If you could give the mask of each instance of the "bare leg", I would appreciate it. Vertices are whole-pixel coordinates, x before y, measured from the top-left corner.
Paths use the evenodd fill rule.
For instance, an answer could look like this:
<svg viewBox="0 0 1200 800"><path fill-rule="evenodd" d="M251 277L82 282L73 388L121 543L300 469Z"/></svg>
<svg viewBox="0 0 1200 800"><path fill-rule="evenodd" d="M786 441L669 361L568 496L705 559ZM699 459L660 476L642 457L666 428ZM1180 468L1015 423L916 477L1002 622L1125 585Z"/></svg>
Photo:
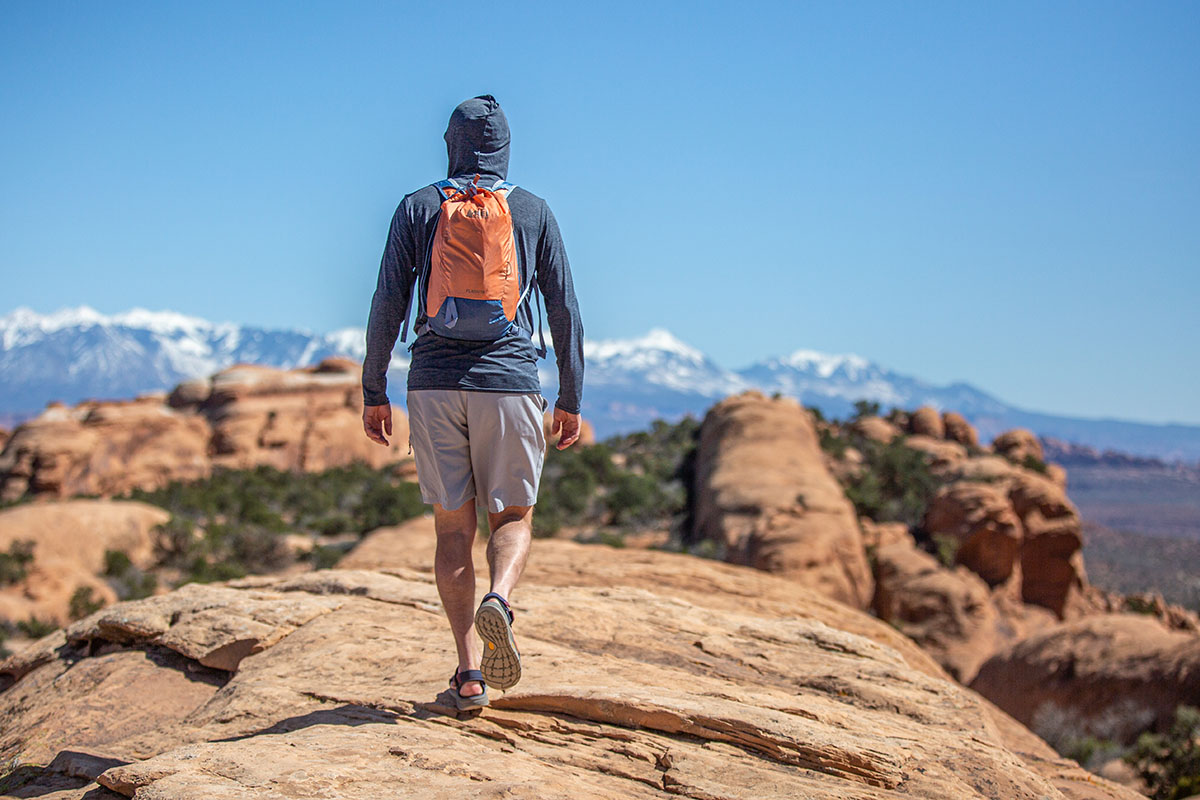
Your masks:
<svg viewBox="0 0 1200 800"><path fill-rule="evenodd" d="M499 513L488 513L488 520L491 531L487 548L487 556L490 572L491 590L508 600L525 568L531 545L532 532L531 523L533 507L509 506Z"/></svg>
<svg viewBox="0 0 1200 800"><path fill-rule="evenodd" d="M434 505L435 528L437 535L437 543L434 568L438 591L454 637L458 658L458 670L478 669L481 658L481 645L474 633L475 577L471 551L475 536L477 522L474 498L458 509L446 510L439 504ZM472 681L459 686L459 693L465 697L478 695L483 691L482 684Z"/></svg>

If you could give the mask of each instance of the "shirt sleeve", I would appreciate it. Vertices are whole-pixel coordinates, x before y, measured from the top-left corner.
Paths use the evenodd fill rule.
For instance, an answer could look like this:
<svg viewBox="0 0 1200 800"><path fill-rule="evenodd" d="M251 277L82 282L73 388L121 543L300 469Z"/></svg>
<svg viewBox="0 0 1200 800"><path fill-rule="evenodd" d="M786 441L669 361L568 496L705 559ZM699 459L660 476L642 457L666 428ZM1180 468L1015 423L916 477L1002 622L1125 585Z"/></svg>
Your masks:
<svg viewBox="0 0 1200 800"><path fill-rule="evenodd" d="M577 300L575 295L570 267L556 220L548 206L544 206L543 222L537 248L537 283L544 299L559 375L559 395L555 406L570 413L580 413L584 374L583 337L584 333Z"/></svg>
<svg viewBox="0 0 1200 800"><path fill-rule="evenodd" d="M411 225L407 212L406 203L402 202L395 212L389 230L382 258L376 287L372 300L366 334L366 353L363 366L362 379L364 404L370 406L389 404L387 393L387 370L400 327L407 313L415 276L415 250Z"/></svg>

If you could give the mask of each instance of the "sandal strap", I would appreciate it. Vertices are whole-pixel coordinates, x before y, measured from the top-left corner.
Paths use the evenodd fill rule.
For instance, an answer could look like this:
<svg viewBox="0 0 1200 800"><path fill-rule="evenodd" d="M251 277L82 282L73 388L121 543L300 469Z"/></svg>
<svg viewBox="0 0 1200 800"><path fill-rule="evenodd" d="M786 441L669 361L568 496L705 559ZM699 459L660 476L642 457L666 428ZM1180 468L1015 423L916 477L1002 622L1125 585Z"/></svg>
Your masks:
<svg viewBox="0 0 1200 800"><path fill-rule="evenodd" d="M475 669L470 670L463 670L455 673L450 680L450 686L456 689L468 682L477 682L484 683L483 673L479 670Z"/></svg>
<svg viewBox="0 0 1200 800"><path fill-rule="evenodd" d="M497 593L490 592L482 598L481 604L491 598L495 598L501 605L508 617L510 625L514 622L514 614L505 598Z"/></svg>

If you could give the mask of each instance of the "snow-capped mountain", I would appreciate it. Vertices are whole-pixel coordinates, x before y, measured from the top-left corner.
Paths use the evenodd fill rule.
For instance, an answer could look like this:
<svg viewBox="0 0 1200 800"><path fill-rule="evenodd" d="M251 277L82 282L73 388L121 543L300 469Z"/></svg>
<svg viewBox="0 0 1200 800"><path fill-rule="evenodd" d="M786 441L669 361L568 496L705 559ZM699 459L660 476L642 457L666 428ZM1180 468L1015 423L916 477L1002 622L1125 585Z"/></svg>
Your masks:
<svg viewBox="0 0 1200 800"><path fill-rule="evenodd" d="M341 355L361 359L365 348L362 329L348 329L326 334L273 330L209 321L172 312L155 312L138 309L109 317L85 306L44 315L22 308L0 318L0 372L4 383L0 395L0 413L18 415L36 411L51 399L71 403L91 397L118 398L169 388L189 378L207 375L236 363L257 363L289 368L314 363L328 356ZM400 367L408 362L399 357Z"/></svg>
<svg viewBox="0 0 1200 800"><path fill-rule="evenodd" d="M586 376L583 412L601 436L643 428L656 418L675 419L689 413L699 416L719 398L750 388L790 395L834 418L847 415L859 399L878 402L883 409L926 405L959 411L978 426L985 439L1011 427L1028 427L1040 434L1096 447L1168 459L1200 460L1200 427L1068 418L1019 410L962 382L940 387L887 369L855 354L831 355L802 349L733 372L664 330L656 329L638 338L585 342ZM43 315L21 308L0 319L0 426L33 415L51 399L71 403L90 398L120 398L170 388L186 379L205 376L241 361L290 368L338 355L362 360L366 339L361 327L321 334L212 322L171 312L134 311L108 316L86 307ZM553 401L558 388L553 352L539 367L545 395ZM402 387L408 362L406 349L399 345L393 356L389 384ZM403 392L392 392L394 401L403 402Z"/></svg>

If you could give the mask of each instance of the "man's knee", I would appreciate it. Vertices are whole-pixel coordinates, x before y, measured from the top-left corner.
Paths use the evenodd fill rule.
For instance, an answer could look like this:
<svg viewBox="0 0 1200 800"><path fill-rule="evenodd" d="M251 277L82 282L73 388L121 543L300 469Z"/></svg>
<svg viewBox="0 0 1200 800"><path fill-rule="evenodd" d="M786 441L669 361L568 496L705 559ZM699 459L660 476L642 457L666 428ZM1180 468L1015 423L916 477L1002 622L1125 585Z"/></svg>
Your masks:
<svg viewBox="0 0 1200 800"><path fill-rule="evenodd" d="M509 506L498 512L488 512L489 529L493 532L510 523L520 521L530 525L534 506Z"/></svg>

